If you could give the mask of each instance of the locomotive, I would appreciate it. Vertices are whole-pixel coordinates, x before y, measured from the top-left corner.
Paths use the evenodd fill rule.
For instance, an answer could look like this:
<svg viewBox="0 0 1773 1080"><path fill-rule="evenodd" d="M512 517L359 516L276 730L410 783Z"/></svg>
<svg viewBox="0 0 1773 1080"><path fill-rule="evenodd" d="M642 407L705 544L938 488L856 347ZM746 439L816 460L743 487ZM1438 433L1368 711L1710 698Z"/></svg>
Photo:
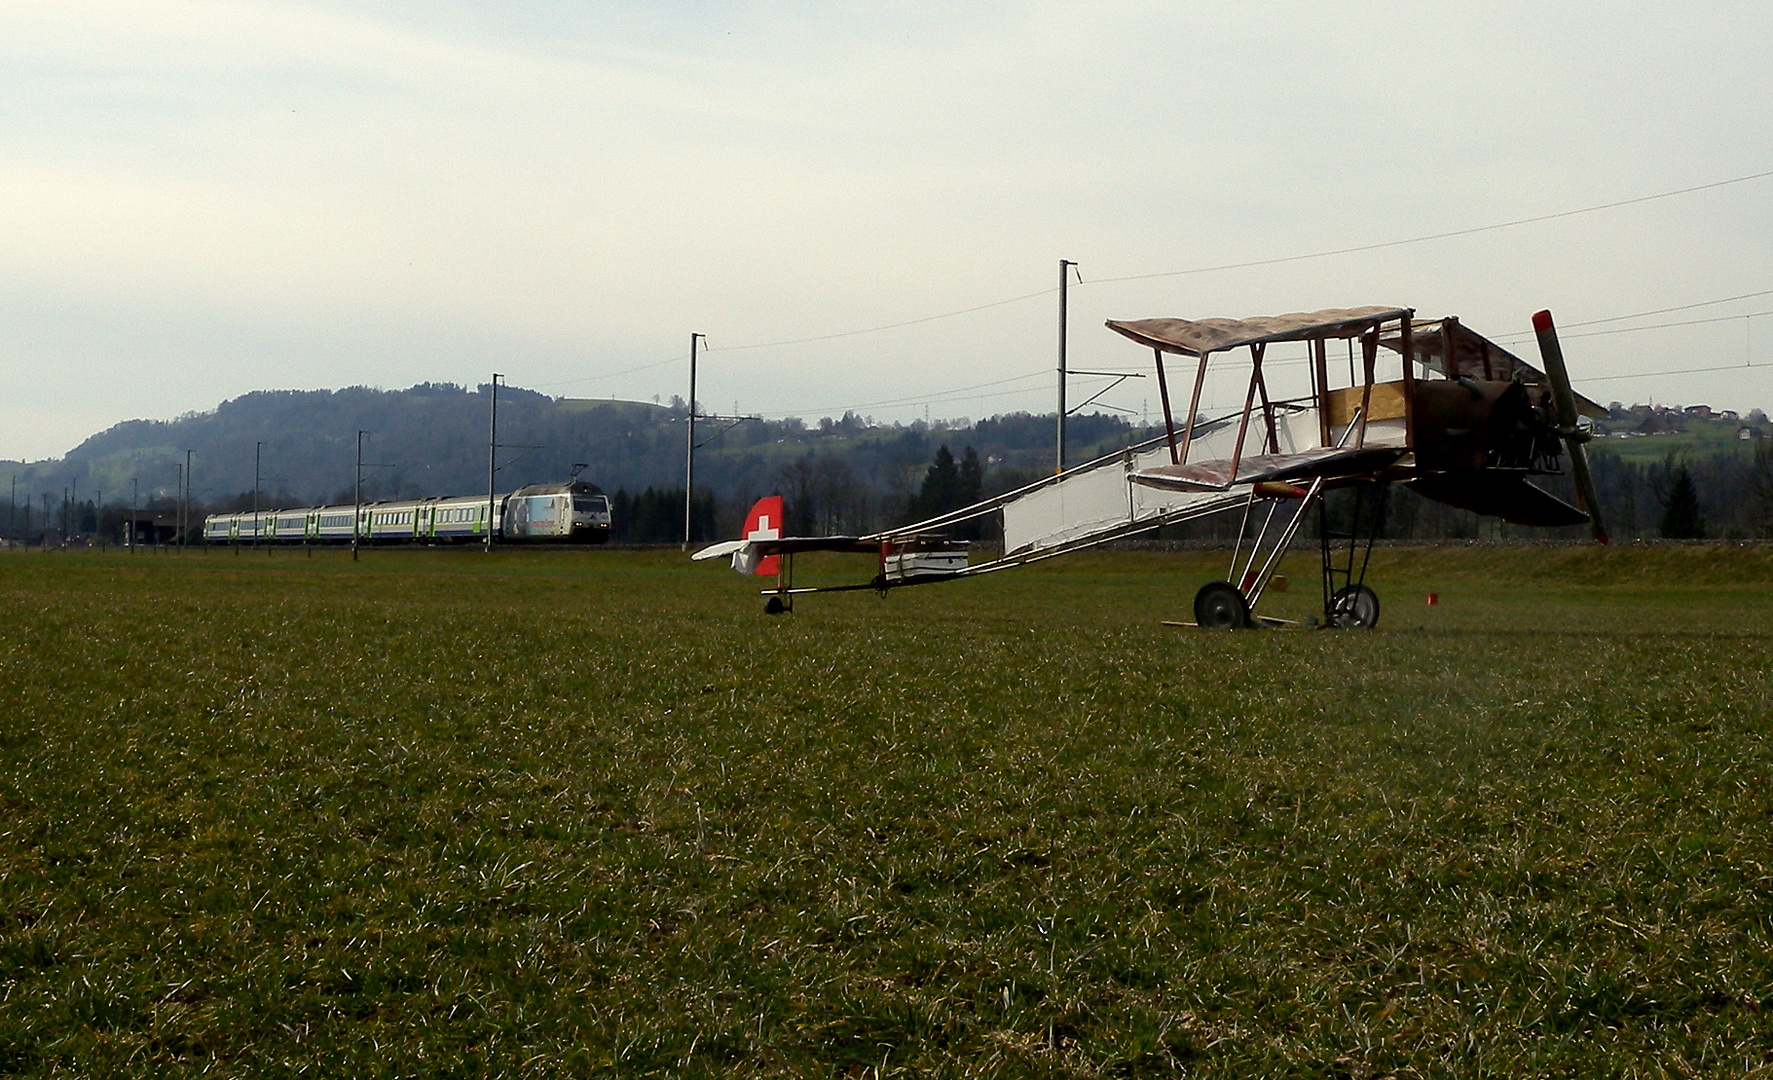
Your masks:
<svg viewBox="0 0 1773 1080"><path fill-rule="evenodd" d="M355 538L363 543L456 543L486 540L489 525L494 540L602 544L608 541L611 524L610 502L597 486L575 482L531 485L506 494L385 501L359 504L278 509L211 515L204 520L203 539L210 543L349 543Z"/></svg>

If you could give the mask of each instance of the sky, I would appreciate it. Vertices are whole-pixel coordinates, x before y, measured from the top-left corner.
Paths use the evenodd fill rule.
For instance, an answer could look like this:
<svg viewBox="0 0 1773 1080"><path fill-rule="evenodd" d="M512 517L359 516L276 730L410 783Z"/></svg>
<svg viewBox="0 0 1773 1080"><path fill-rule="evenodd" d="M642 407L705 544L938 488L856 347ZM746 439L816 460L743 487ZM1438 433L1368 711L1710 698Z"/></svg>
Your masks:
<svg viewBox="0 0 1773 1080"><path fill-rule="evenodd" d="M1101 0L1091 3L700 2L0 0L0 458L50 458L120 420L173 418L254 390L487 383L491 375L557 396L650 399L686 394L689 335L706 334L697 397L710 412L913 420L1054 408L1059 259L1078 263L1069 298L1069 364L1085 371L1147 371L1148 355L1102 327L1104 319L1237 317L1378 303L1449 316L1534 358L1529 315L1554 310L1577 388L1593 399L1773 408L1773 175L1773 4L1708 0L1685 3L1342 3ZM1158 414L1150 379L1127 379L1100 400L1134 417ZM1208 382L1209 407L1241 399L1241 376L1227 369ZM1083 375L1070 380L1073 403L1110 384Z"/></svg>

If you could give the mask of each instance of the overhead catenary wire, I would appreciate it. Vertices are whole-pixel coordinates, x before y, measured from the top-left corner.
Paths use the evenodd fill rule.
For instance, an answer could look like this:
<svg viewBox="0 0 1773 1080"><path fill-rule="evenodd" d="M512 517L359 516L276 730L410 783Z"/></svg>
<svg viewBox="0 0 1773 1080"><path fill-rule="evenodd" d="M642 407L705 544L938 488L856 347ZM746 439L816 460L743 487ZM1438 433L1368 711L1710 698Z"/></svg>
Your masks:
<svg viewBox="0 0 1773 1080"><path fill-rule="evenodd" d="M1562 324L1562 329L1580 328L1649 317L1773 295L1773 290L1763 290L1717 299L1697 302L1627 314ZM1645 330L1758 317L1769 313L1763 312L1733 314L1698 320L1621 328L1614 330L1568 336L1596 336L1601 333L1627 333ZM1494 339L1499 345L1531 340L1535 336L1530 333L1500 335Z"/></svg>
<svg viewBox="0 0 1773 1080"><path fill-rule="evenodd" d="M624 369L592 376L533 384L538 388L580 384L612 378L684 362L687 358L687 353L681 352L671 357Z"/></svg>
<svg viewBox="0 0 1773 1080"><path fill-rule="evenodd" d="M1650 378L1697 373L1728 371L1742 371L1746 368L1753 369L1754 365L1736 364L1691 368L1671 369L1662 371L1626 373L1600 376L1589 376L1582 380L1586 383L1616 381L1643 378Z"/></svg>
<svg viewBox="0 0 1773 1080"><path fill-rule="evenodd" d="M1184 276L1297 262L1449 239L1605 211L1773 177L1773 169L1657 193L1507 221L1404 238L1293 255L1140 274L1080 279L1078 284L1086 286ZM869 327L792 339L721 347L726 352L789 346L845 338L933 322L1051 295L1058 291L1056 286L1033 292L938 314Z"/></svg>
<svg viewBox="0 0 1773 1080"><path fill-rule="evenodd" d="M1017 296L929 316L921 317L883 325L786 340L745 344L715 348L711 347L709 351L735 352L821 342L902 328L951 318L1047 296L1057 292L1057 286Z"/></svg>
<svg viewBox="0 0 1773 1080"><path fill-rule="evenodd" d="M1301 254L1151 273L1094 279L1093 284L1101 284L1156 279L1276 265L1405 246L1484 233L1604 211L1772 177L1773 170L1761 172L1654 194L1508 221L1405 238Z"/></svg>
<svg viewBox="0 0 1773 1080"><path fill-rule="evenodd" d="M1045 376L1049 373L1044 368L1010 377L934 393L930 394L852 404L840 407L805 408L760 415L786 416L803 414L853 412L859 409L931 403L937 403L948 398L961 398L973 391L985 389ZM973 395L979 398L1001 396L1030 391L1019 389L991 394Z"/></svg>
<svg viewBox="0 0 1773 1080"><path fill-rule="evenodd" d="M1561 337L1580 338L1614 335L1652 330L1729 322L1741 319L1748 319L1773 315L1773 310L1761 311L1645 325L1641 326L1596 330L1575 334L1560 334Z"/></svg>
<svg viewBox="0 0 1773 1080"><path fill-rule="evenodd" d="M1187 276L1285 264L1433 242L1607 211L1702 192L1773 177L1773 169L1635 197L1505 221L1390 240L1305 253L1147 273L1094 278L1078 284L1088 286ZM926 316L853 329L794 338L726 346L708 346L707 352L738 352L810 344L872 334L945 320L1056 294L1057 286ZM624 376L684 361L683 354L669 358L593 376L535 384L539 387L576 385ZM1669 312L1773 294L1772 290L1602 320L1568 324L1571 328ZM970 388L930 395L854 405L850 409L937 402L946 394L959 394Z"/></svg>

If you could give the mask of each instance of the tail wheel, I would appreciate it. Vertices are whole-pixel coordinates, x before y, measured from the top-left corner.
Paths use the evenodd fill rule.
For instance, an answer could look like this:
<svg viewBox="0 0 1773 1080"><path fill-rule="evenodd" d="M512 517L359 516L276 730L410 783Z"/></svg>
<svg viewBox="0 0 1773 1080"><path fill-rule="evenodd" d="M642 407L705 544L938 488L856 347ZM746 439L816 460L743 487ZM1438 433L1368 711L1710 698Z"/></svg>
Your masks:
<svg viewBox="0 0 1773 1080"><path fill-rule="evenodd" d="M1339 590L1332 597L1328 617L1329 625L1340 628L1371 629L1378 621L1381 610L1376 592L1363 585L1352 585Z"/></svg>
<svg viewBox="0 0 1773 1080"><path fill-rule="evenodd" d="M1201 587L1194 600L1194 610L1197 624L1202 628L1223 629L1248 628L1251 624L1250 608L1242 592L1228 582L1211 582Z"/></svg>

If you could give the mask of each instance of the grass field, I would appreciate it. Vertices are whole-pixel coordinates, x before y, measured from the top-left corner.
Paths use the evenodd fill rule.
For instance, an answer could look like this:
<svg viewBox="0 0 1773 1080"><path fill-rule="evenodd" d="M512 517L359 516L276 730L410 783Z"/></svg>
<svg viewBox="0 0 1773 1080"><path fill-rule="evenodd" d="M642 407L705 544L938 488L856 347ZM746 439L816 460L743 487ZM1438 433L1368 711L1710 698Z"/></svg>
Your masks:
<svg viewBox="0 0 1773 1080"><path fill-rule="evenodd" d="M1682 548L1380 550L1372 577L1386 608L1377 632L1215 632L1166 630L1224 555L1092 554L954 586L803 599L792 617L764 618L754 582L674 553L372 552L358 565L336 554L6 555L0 574L0 1073L77 1076L1438 1076L1773 1075L1773 792L1768 791L1773 550ZM1281 612L1310 610L1311 565L1299 564Z"/></svg>

